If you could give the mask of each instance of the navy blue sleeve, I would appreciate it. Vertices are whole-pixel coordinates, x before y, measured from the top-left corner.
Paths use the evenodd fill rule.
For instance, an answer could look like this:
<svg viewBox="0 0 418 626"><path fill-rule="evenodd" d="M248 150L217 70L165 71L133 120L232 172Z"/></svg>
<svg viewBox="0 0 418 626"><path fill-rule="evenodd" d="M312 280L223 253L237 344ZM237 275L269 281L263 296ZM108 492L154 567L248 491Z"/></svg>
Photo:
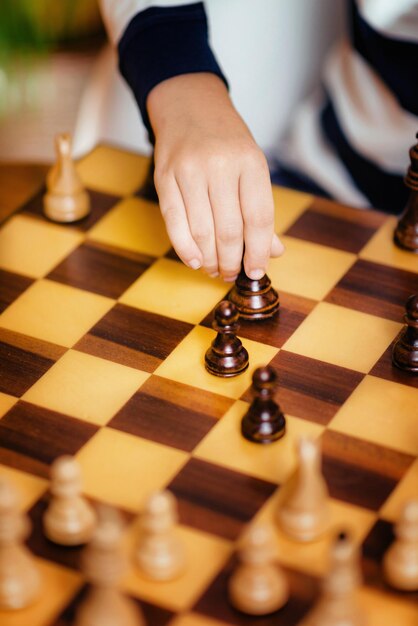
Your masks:
<svg viewBox="0 0 418 626"><path fill-rule="evenodd" d="M144 123L148 130L151 141L155 141L146 108L147 97L152 88L164 80L182 74L202 72L209 72L218 76L227 84L225 77L209 45L207 21L203 2L174 7L151 7L137 14L128 25L118 45L120 70L133 92L139 107Z"/></svg>

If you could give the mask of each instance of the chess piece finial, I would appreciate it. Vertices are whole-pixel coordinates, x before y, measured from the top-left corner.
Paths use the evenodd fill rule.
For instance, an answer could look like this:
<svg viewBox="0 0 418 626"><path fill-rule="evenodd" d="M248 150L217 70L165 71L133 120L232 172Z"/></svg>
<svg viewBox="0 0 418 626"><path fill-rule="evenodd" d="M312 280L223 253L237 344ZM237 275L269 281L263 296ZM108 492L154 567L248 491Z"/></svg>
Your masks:
<svg viewBox="0 0 418 626"><path fill-rule="evenodd" d="M229 580L228 591L231 604L237 609L244 613L251 615L267 615L276 611L285 605L289 596L289 590L287 581L282 571L273 559L273 535L270 527L266 525L251 526L243 538L239 554L240 562Z"/></svg>
<svg viewBox="0 0 418 626"><path fill-rule="evenodd" d="M86 543L91 539L96 523L96 514L93 508L81 494L81 473L79 464L74 457L65 455L56 459L51 467L51 501L44 515L43 522L45 534L52 541L58 544L70 546L80 545Z"/></svg>
<svg viewBox="0 0 418 626"><path fill-rule="evenodd" d="M109 507L101 506L98 511L98 522L91 540L84 550L82 557L82 565L84 573L91 587L85 600L81 605L77 613L75 626L102 626L106 624L112 624L112 626L145 626L145 622L139 608L135 603L120 592L117 586L121 577L126 571L127 561L121 547L123 526L120 515L116 510Z"/></svg>
<svg viewBox="0 0 418 626"><path fill-rule="evenodd" d="M418 143L411 147L409 152L411 164L404 180L406 186L410 188L410 192L406 206L394 232L394 242L400 247L408 251L418 253ZM418 140L418 132L416 137Z"/></svg>
<svg viewBox="0 0 418 626"><path fill-rule="evenodd" d="M277 514L278 523L285 533L295 540L304 542L316 540L326 531L329 523L330 513L328 499L328 489L321 471L321 450L319 441L308 437L301 437L297 445L298 465L295 473L284 487Z"/></svg>
<svg viewBox="0 0 418 626"><path fill-rule="evenodd" d="M29 533L30 527L27 517L19 511L18 494L11 484L5 479L0 476L0 610L13 610L25 608L34 602L39 594L41 586L41 577L35 563L34 559L23 542Z"/></svg>
<svg viewBox="0 0 418 626"><path fill-rule="evenodd" d="M253 374L253 386L256 396L247 412L242 418L241 429L243 436L250 441L258 443L269 443L277 440L285 434L286 421L284 416L274 398L274 394L278 384L278 377L276 372L272 366L264 366L256 369Z"/></svg>
<svg viewBox="0 0 418 626"><path fill-rule="evenodd" d="M410 296L406 302L404 320L406 324L395 343L392 352L392 360L394 365L405 371L413 373L418 373L418 294Z"/></svg>
<svg viewBox="0 0 418 626"><path fill-rule="evenodd" d="M46 216L51 220L62 223L66 223L78 221L87 216L90 211L90 199L82 184L81 180L78 174L71 156L71 136L67 133L57 134L55 141L56 155L56 162L49 172L46 179L47 191L44 197L44 211Z"/></svg>
<svg viewBox="0 0 418 626"><path fill-rule="evenodd" d="M176 534L175 527L178 519L176 498L168 491L160 491L151 495L146 502L143 513L140 519L141 531L135 554L136 563L145 577L158 581L164 581L173 580L183 573L186 563L184 546Z"/></svg>
<svg viewBox="0 0 418 626"><path fill-rule="evenodd" d="M205 365L207 370L212 374L223 377L230 377L235 376L245 371L248 367L248 353L242 344L241 340L236 336L239 326L238 321L239 317L239 313L235 305L231 302L224 300L218 304L215 310L215 319L213 323L213 328L218 334L207 351L205 357Z"/></svg>
<svg viewBox="0 0 418 626"><path fill-rule="evenodd" d="M383 562L383 570L386 581L393 587L405 591L418 591L418 498L407 502L403 507L399 521L396 525L395 532L396 538L385 554Z"/></svg>
<svg viewBox="0 0 418 626"><path fill-rule="evenodd" d="M248 278L242 265L240 273L237 278L236 283L228 295L228 299L236 305L240 315L243 319L252 321L269 318L275 315L279 309L279 297L277 292L272 286L269 278L266 274L259 280L252 280Z"/></svg>
<svg viewBox="0 0 418 626"><path fill-rule="evenodd" d="M330 549L330 563L328 572L323 581L321 597L310 613L302 622L300 626L366 626L365 617L357 601L357 591L361 583L361 573L359 552L350 536L343 532L338 535Z"/></svg>

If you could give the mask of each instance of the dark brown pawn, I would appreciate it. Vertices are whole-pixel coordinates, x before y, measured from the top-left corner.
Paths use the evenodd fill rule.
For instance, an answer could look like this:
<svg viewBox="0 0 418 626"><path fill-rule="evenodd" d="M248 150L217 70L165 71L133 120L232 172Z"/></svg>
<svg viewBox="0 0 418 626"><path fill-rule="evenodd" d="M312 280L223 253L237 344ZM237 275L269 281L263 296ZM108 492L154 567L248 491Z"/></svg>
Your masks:
<svg viewBox="0 0 418 626"><path fill-rule="evenodd" d="M146 177L141 187L138 192L139 196L149 201L158 203L159 201L158 195L155 186L154 179L155 167L154 154L152 154L151 158L147 172Z"/></svg>
<svg viewBox="0 0 418 626"><path fill-rule="evenodd" d="M250 441L258 443L270 443L280 438L285 434L286 420L278 405L273 399L278 380L275 370L270 366L256 368L253 374L253 389L255 390L256 396L251 404L249 409L242 419L241 428L243 436Z"/></svg>
<svg viewBox="0 0 418 626"><path fill-rule="evenodd" d="M239 314L234 304L227 301L223 301L215 308L215 319L213 323L213 329L218 332L216 337L207 351L205 357L205 365L207 370L212 374L223 377L230 377L238 375L247 369L248 365L248 352L243 346L240 340L236 335L239 326L238 324Z"/></svg>
<svg viewBox="0 0 418 626"><path fill-rule="evenodd" d="M271 284L269 277L265 275L259 280L252 280L247 277L242 266L242 268L234 286L228 295L228 299L235 304L242 318L248 320L257 320L269 318L276 314L279 309L279 298L278 294Z"/></svg>
<svg viewBox="0 0 418 626"><path fill-rule="evenodd" d="M392 360L395 366L407 372L418 373L418 294L409 297L406 303L406 312L404 316L404 321L406 322L406 326L401 332L393 348L392 356Z"/></svg>
<svg viewBox="0 0 418 626"><path fill-rule="evenodd" d="M418 143L409 150L411 163L404 181L406 186L411 189L404 212L399 221L394 233L394 241L400 247L406 250L418 253ZM418 132L416 136L418 139Z"/></svg>

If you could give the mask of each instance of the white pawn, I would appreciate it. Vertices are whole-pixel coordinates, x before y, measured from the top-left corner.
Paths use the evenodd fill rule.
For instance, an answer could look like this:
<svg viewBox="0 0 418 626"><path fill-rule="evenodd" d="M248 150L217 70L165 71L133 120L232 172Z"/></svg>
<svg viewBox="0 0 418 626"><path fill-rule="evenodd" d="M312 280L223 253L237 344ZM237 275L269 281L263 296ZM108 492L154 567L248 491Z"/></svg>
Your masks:
<svg viewBox="0 0 418 626"><path fill-rule="evenodd" d="M130 599L121 593L117 586L127 567L127 561L122 551L122 537L123 527L120 516L117 511L109 508L102 507L99 511L98 523L90 543L86 547L83 552L82 559L83 572L91 585L86 599L80 606L77 612L75 626L146 626L141 609Z"/></svg>
<svg viewBox="0 0 418 626"><path fill-rule="evenodd" d="M97 518L94 509L81 494L81 473L79 464L74 457L65 455L55 460L51 467L51 490L52 498L43 518L44 531L48 539L58 544L69 546L82 545L90 540L96 525Z"/></svg>
<svg viewBox="0 0 418 626"><path fill-rule="evenodd" d="M232 605L241 612L251 615L267 615L276 611L285 605L289 596L289 590L287 580L278 565L274 562L273 553L273 535L270 527L266 525L252 526L243 537L242 546L239 551L240 563L230 578L228 588L229 598Z"/></svg>
<svg viewBox="0 0 418 626"><path fill-rule="evenodd" d="M330 512L328 500L328 489L321 471L321 453L319 441L306 437L301 437L298 443L297 451L299 463L295 473L283 488L277 513L277 520L283 531L293 539L304 542L316 540L327 530L330 519Z"/></svg>
<svg viewBox="0 0 418 626"><path fill-rule="evenodd" d="M168 581L174 579L183 573L186 565L185 551L182 543L175 533L175 526L178 520L177 505L174 497L169 491L156 492L149 497L145 504L144 510L140 518L140 534L135 553L135 560L143 575L155 581Z"/></svg>
<svg viewBox="0 0 418 626"><path fill-rule="evenodd" d="M342 532L337 538L331 548L330 555L330 565L329 570L322 584L322 594L317 604L299 626L365 626L366 622L365 617L357 601L357 592L361 582L360 561L359 552L350 537Z"/></svg>
<svg viewBox="0 0 418 626"><path fill-rule="evenodd" d="M0 478L0 609L12 610L25 608L35 601L40 591L41 583L41 578L32 556L23 542L29 533L30 527L27 517L19 511L17 491L4 478Z"/></svg>
<svg viewBox="0 0 418 626"><path fill-rule="evenodd" d="M400 518L396 526L395 531L396 538L385 554L383 562L383 568L385 579L392 587L406 591L418 591L418 499L407 501L402 511Z"/></svg>
<svg viewBox="0 0 418 626"><path fill-rule="evenodd" d="M78 174L71 156L71 136L67 133L57 134L55 141L56 153L57 157L56 162L47 175L47 192L44 196L44 211L47 217L54 221L66 223L77 221L85 217L90 211L90 199L82 184L81 180Z"/></svg>

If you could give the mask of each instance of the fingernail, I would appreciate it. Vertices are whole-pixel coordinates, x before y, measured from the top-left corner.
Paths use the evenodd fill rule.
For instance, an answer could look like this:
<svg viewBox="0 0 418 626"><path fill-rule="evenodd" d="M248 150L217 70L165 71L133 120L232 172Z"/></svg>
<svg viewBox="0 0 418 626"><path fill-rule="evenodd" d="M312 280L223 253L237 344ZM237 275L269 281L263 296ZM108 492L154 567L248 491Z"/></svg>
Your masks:
<svg viewBox="0 0 418 626"><path fill-rule="evenodd" d="M200 268L201 266L201 262L197 259L193 259L189 262L189 266L193 269L196 270Z"/></svg>
<svg viewBox="0 0 418 626"><path fill-rule="evenodd" d="M212 272L214 273L210 273L209 276L213 278L215 278L219 276L219 273L217 272Z"/></svg>
<svg viewBox="0 0 418 626"><path fill-rule="evenodd" d="M236 278L237 280L237 275L230 277L223 277L224 282L235 282Z"/></svg>
<svg viewBox="0 0 418 626"><path fill-rule="evenodd" d="M250 270L248 277L252 280L259 280L263 277L265 273L263 270L260 269Z"/></svg>

